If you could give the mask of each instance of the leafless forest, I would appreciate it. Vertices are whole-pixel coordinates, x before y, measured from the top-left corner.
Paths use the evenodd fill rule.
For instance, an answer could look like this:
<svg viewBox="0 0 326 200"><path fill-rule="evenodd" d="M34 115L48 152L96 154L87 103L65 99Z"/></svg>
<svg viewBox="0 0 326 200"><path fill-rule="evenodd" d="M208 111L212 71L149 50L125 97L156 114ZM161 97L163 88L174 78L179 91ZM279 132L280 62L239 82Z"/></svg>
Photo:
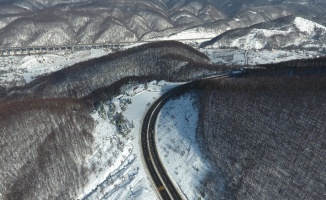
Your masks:
<svg viewBox="0 0 326 200"><path fill-rule="evenodd" d="M237 67L210 65L207 56L188 46L177 42L158 42L137 47L80 63L45 76L40 77L25 86L0 90L0 156L1 160L0 171L0 193L4 199L73 199L86 182L90 169L83 167L84 158L90 153L93 139L94 120L89 115L96 101L104 101L120 93L120 88L131 81L159 80L188 81L214 73ZM249 75L238 78L225 79L214 82L208 82L203 96L198 137L205 153L210 157L221 177L225 179L225 190L221 197L245 199L293 197L321 199L325 196L325 137L325 128L324 123L326 107L325 99L326 83L323 75L280 78L279 75L293 75L305 73L325 73L324 68L325 59L319 59L287 62L276 65L263 65L261 70L252 71L248 70ZM203 185L211 189L207 192L208 196L216 197L216 185L213 178L208 176ZM265 69L267 76L260 76Z"/></svg>
<svg viewBox="0 0 326 200"><path fill-rule="evenodd" d="M54 199L57 197L68 199L76 195L77 189L87 181L87 171L81 167L86 154L90 152L89 148L92 142L92 131L94 126L93 121L85 104L78 100L68 99L52 99L50 100L37 100L6 103L0 104L0 149L1 147L0 156L1 160L0 171L0 194L6 195L0 198L9 199Z"/></svg>
<svg viewBox="0 0 326 200"><path fill-rule="evenodd" d="M222 80L213 82L207 87L202 99L202 105L198 138L201 143L203 150L215 165L217 170L225 180L225 192L221 198L232 199L325 199L326 175L325 167L326 163L326 128L325 124L326 110L326 81L325 76L304 76L302 77L247 77ZM214 197L217 185L211 182L212 178L206 177Z"/></svg>
<svg viewBox="0 0 326 200"><path fill-rule="evenodd" d="M21 88L15 88L7 92L8 97L3 97L7 99L38 98L47 98L70 97L80 98L88 95L96 90L107 87L116 82L127 77L144 77L149 76L167 80L176 81L189 80L192 78L203 76L205 73L220 70L218 67L211 67L204 65L209 63L207 56L188 46L178 42L157 42L130 49L122 52L118 52L110 55L80 63L74 65L40 78ZM196 68L195 73L189 74L190 67L189 63L196 63Z"/></svg>
<svg viewBox="0 0 326 200"><path fill-rule="evenodd" d="M303 60L294 60L282 63L256 66L230 66L233 61L250 64L247 50L284 49L306 52L306 57L324 55L326 35L326 0L136 0L0 0L0 44L2 54L10 47L62 46L106 44L131 44L135 42L152 42L97 58L83 57L89 60L67 67L67 62L51 73L31 71L33 82L23 79L25 74L21 73L22 83L13 76L12 66L17 65L10 60L2 65L8 74L2 77L16 83L9 86L0 85L0 200L51 199L63 200L76 198L88 181L92 182L92 173L102 171L101 165L85 165L88 156L97 151L92 145L102 138L97 135L96 126L103 122L91 117L91 113L107 114L105 102L122 93L123 87L155 80L182 82L190 81L201 90L199 123L197 131L197 138L206 157L210 159L216 170L207 174L199 190L209 199L326 199L326 100L326 58ZM120 131L129 121L116 108L110 120ZM228 59L221 59L210 50L216 51L221 48L243 49L243 53L226 53ZM223 73L233 77L212 81L197 81L201 78ZM105 161L110 167L113 161L111 152L105 157L97 156L97 160ZM32 61L24 60L21 72L30 67L39 71L34 65ZM125 145L118 138L115 143L110 140L111 145L122 151ZM280 62L279 56L267 55L270 62ZM198 48L202 47L200 51L180 42L162 40L176 39ZM90 56L100 56L97 51L90 50ZM61 52L57 55L63 55L68 62L68 52ZM319 54L308 54L308 50L313 50ZM296 59L289 54L283 54L287 58ZM211 63L228 63L229 65L215 65Z"/></svg>
<svg viewBox="0 0 326 200"><path fill-rule="evenodd" d="M4 199L72 199L87 181L88 174L90 169L83 167L84 158L90 153L93 139L94 120L89 115L94 108L92 104L96 101L107 100L114 95L119 94L121 86L132 81L160 80L188 80L195 75L183 69L197 67L196 76L200 76L209 71L217 70L213 67L208 65L208 58L203 54L184 44L175 42L159 42L138 47L81 63L39 78L23 87L13 88L9 91L1 90L2 98L0 102L0 156L1 160L0 171L0 193Z"/></svg>

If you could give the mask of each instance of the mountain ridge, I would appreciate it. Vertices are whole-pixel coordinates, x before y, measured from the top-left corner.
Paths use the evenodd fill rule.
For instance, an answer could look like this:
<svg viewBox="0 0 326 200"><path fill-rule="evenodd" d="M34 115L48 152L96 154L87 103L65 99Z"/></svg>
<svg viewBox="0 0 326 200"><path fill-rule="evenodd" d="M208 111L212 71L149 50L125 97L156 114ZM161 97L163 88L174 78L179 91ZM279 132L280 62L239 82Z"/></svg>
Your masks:
<svg viewBox="0 0 326 200"><path fill-rule="evenodd" d="M187 30L199 27L204 30L207 30L216 36L230 29L234 29L248 27L253 25L289 15L301 15L309 19L313 17L319 17L324 14L321 12L326 8L326 4L321 2L318 6L314 0L311 4L299 3L293 5L289 5L283 1L273 1L266 4L256 1L253 4L246 1L228 1L231 8L226 8L227 3L219 1L211 1L207 0L203 1L188 0L180 1L151 1L147 0L137 1L125 1L121 0L109 1L97 1L93 0L87 1L67 1L63 2L59 1L31 0L18 0L13 2L5 1L0 3L0 44L1 47L25 46L43 46L56 44L61 45L87 43L122 42L131 42L165 37L169 37ZM239 6L242 7L232 14L229 11Z"/></svg>

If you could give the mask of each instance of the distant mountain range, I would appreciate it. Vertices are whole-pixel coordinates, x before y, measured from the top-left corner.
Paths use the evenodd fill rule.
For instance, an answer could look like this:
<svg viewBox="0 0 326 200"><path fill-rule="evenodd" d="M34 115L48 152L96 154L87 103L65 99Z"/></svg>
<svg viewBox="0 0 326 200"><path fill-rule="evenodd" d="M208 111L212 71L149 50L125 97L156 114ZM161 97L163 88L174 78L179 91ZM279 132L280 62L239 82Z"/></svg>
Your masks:
<svg viewBox="0 0 326 200"><path fill-rule="evenodd" d="M315 0L286 1L280 0L248 1L230 0L226 1L216 0L149 0L128 1L122 0L68 0L64 1L32 0L0 0L0 47L76 44L79 43L128 42L147 40L182 38L213 38L221 34L234 29L250 27L254 25L290 15L299 16L309 19L316 19L320 23L325 23L326 2Z"/></svg>

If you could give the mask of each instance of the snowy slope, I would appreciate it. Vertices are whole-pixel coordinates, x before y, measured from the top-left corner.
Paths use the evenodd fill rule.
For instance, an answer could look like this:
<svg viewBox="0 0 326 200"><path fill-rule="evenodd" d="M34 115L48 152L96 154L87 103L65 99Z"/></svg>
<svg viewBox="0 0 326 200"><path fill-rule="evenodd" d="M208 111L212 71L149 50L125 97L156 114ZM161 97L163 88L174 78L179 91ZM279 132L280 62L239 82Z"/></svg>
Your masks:
<svg viewBox="0 0 326 200"><path fill-rule="evenodd" d="M162 37L158 37L150 39L148 40L151 41L170 40L205 40L203 41L208 40L213 38L217 35L221 33L222 32L217 32L213 30L209 29L201 28L203 27L199 27L197 28L196 28L185 30L173 35Z"/></svg>
<svg viewBox="0 0 326 200"><path fill-rule="evenodd" d="M209 56L211 62L216 64L239 65L253 65L260 64L277 63L292 60L310 58L314 58L324 56L326 56L326 52L311 51L297 50L269 50L265 49L255 50L246 50L224 49L201 49L202 52Z"/></svg>
<svg viewBox="0 0 326 200"><path fill-rule="evenodd" d="M176 99L168 101L161 110L156 126L157 142L159 154L164 166L166 169L170 177L175 184L180 189L187 199L205 199L205 193L208 193L203 185L207 176L213 169L209 162L202 154L196 140L196 128L198 121L198 97L193 93L186 94ZM223 179L219 178L219 189L222 191L224 187Z"/></svg>
<svg viewBox="0 0 326 200"><path fill-rule="evenodd" d="M76 63L88 60L94 58L109 54L112 51L108 50L92 49L94 50L90 50L80 51L72 53L63 51L56 54L35 55L29 56L20 56L0 57L0 86L6 86L4 87L13 86L17 86L26 84L33 80L38 76L50 73L72 65Z"/></svg>
<svg viewBox="0 0 326 200"><path fill-rule="evenodd" d="M147 173L145 166L142 160L142 153L140 147L140 132L142 124L142 120L145 115L147 110L154 101L166 91L178 85L177 83L169 83L162 81L159 82L153 81L145 85L140 85L130 86L130 89L126 91L122 94L105 103L91 114L97 124L93 134L95 139L93 146L93 150L86 160L85 167L93 172L89 176L89 181L86 187L80 189L79 199L149 199L153 200L158 199L155 189L152 185L151 180ZM113 118L119 113L121 113L128 128L121 132L119 132Z"/></svg>
<svg viewBox="0 0 326 200"><path fill-rule="evenodd" d="M245 50L256 49L273 48L275 49L297 47L295 48L321 48L326 46L326 27L315 22L305 19L301 17L296 17L290 16L282 19L278 19L274 21L266 23L255 25L251 27L233 30L216 37L216 41L212 40L213 44L202 45L208 48L235 47L241 49L247 49Z"/></svg>
<svg viewBox="0 0 326 200"><path fill-rule="evenodd" d="M319 28L325 31L326 29L326 27L317 23L311 21L303 18L301 17L296 17L294 21L294 25L302 32L311 33L309 34L313 33L315 28Z"/></svg>

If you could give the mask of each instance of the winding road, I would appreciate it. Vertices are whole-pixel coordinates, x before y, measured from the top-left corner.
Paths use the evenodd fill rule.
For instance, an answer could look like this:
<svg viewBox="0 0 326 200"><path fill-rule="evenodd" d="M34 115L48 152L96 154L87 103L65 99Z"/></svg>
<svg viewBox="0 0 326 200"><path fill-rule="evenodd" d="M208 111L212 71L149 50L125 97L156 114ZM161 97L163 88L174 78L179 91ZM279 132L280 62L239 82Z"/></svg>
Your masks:
<svg viewBox="0 0 326 200"><path fill-rule="evenodd" d="M201 80L193 81L177 87L167 92L160 97L149 109L144 118L141 133L141 145L143 153L143 157L156 188L157 192L163 200L170 200L172 199L177 200L182 199L182 197L177 189L173 184L168 175L159 157L158 152L156 147L155 136L155 126L157 117L161 109L168 100L174 96L183 92L189 89L197 88L201 83L204 79ZM208 79L225 78L230 76L224 74L216 76L213 77L205 78L206 80Z"/></svg>

